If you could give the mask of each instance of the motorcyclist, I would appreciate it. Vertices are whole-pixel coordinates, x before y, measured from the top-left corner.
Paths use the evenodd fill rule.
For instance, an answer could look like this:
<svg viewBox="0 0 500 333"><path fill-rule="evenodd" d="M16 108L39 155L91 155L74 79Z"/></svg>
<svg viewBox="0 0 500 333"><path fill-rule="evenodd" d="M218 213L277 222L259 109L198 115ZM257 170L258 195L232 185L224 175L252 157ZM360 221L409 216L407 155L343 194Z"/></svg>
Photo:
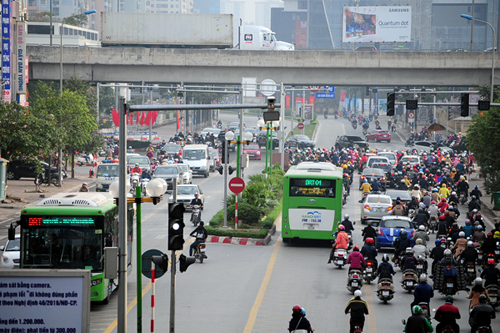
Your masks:
<svg viewBox="0 0 500 333"><path fill-rule="evenodd" d="M464 233L467 238L473 235L474 231L474 227L471 225L471 221L468 219L466 219L465 222L465 226L463 228Z"/></svg>
<svg viewBox="0 0 500 333"><path fill-rule="evenodd" d="M377 237L377 232L375 228L373 228L372 223L370 220L367 224L367 226L362 230L362 234L363 240L364 241L368 238L373 238L375 241Z"/></svg>
<svg viewBox="0 0 500 333"><path fill-rule="evenodd" d="M425 274L421 274L419 278L419 283L416 287L413 294L414 295L414 299L412 303L411 302L411 307L418 305L422 302L427 303L428 305L429 310L430 308L430 301L434 296L434 291L432 287L427 282L427 275Z"/></svg>
<svg viewBox="0 0 500 333"><path fill-rule="evenodd" d="M346 233L351 234L354 229L353 223L349 220L349 214L345 214L344 217L344 219L341 224L342 225L344 226L344 229Z"/></svg>
<svg viewBox="0 0 500 333"><path fill-rule="evenodd" d="M395 246L394 259L393 261L409 247L410 247L411 250L411 240L408 238L406 230L404 230L404 229L400 231L399 237L395 242Z"/></svg>
<svg viewBox="0 0 500 333"><path fill-rule="evenodd" d="M455 249L455 254L456 258L458 256L466 249L467 245L467 239L465 239L465 232L461 231L458 234L459 237L454 244L451 249L453 252Z"/></svg>
<svg viewBox="0 0 500 333"><path fill-rule="evenodd" d="M427 232L425 231L425 227L422 223L422 225L419 225L418 230L414 235L412 238L413 241L417 241L419 239L421 240L423 245L426 246L428 241L429 241L429 236Z"/></svg>
<svg viewBox="0 0 500 333"><path fill-rule="evenodd" d="M349 271L354 270L362 270L365 265L366 267L366 261L364 260L364 256L359 252L359 248L358 245L354 245L353 248L353 252L349 255L347 260L347 264L350 264Z"/></svg>
<svg viewBox="0 0 500 333"><path fill-rule="evenodd" d="M391 279L392 281L392 276L396 274L393 268L392 264L390 264L388 255L384 254L382 258L382 263L378 266L377 273L378 279L379 284L381 279Z"/></svg>
<svg viewBox="0 0 500 333"><path fill-rule="evenodd" d="M476 230L472 236L472 241L476 243L482 242L486 239L486 235L483 231L483 227L481 225L477 225L475 228L475 230Z"/></svg>
<svg viewBox="0 0 500 333"><path fill-rule="evenodd" d="M376 193L381 190L381 185L380 183L376 178L372 183L371 185L373 193Z"/></svg>
<svg viewBox="0 0 500 333"><path fill-rule="evenodd" d="M495 255L496 245L497 240L493 238L493 233L489 232L487 235L486 239L484 239L483 244L482 242L481 248L483 251L483 255L487 257L487 256L491 255L490 254L494 256Z"/></svg>
<svg viewBox="0 0 500 333"><path fill-rule="evenodd" d="M208 235L207 231L204 226L204 222L200 221L199 225L190 233L190 236L195 237L196 237L195 241L190 245L189 254L191 257L193 251L200 243L204 242ZM207 258L206 254L205 256L204 254L204 258Z"/></svg>
<svg viewBox="0 0 500 333"><path fill-rule="evenodd" d="M436 311L435 318L439 323L436 327L436 333L441 333L444 327L449 325L453 327L454 332L460 332L460 328L456 321L456 320L461 318L459 310L456 306L453 305L453 298L451 295L447 295L445 300L445 304L440 306Z"/></svg>
<svg viewBox="0 0 500 333"><path fill-rule="evenodd" d="M436 204L436 201L432 200L428 210L429 216L430 217L435 217L437 219L439 215L439 210Z"/></svg>
<svg viewBox="0 0 500 333"><path fill-rule="evenodd" d="M139 167L139 163L136 163L134 168L133 168L130 170L131 174L138 173L140 175L142 175L142 169Z"/></svg>
<svg viewBox="0 0 500 333"><path fill-rule="evenodd" d="M444 257L444 252L446 248L441 246L441 240L436 238L435 243L435 247L431 250L430 254L430 258L434 259L433 260L432 265L432 273L434 276L435 272L435 269L437 264L441 262L441 261Z"/></svg>
<svg viewBox="0 0 500 333"><path fill-rule="evenodd" d="M426 258L430 253L426 246L423 244L423 240L419 238L415 240L415 246L413 246L412 251L414 258L419 258L417 257L422 256L424 258Z"/></svg>
<svg viewBox="0 0 500 333"><path fill-rule="evenodd" d="M415 211L416 212L419 208L419 203L416 198L416 197L413 196L411 200L408 204L407 206L409 211L410 209Z"/></svg>
<svg viewBox="0 0 500 333"><path fill-rule="evenodd" d="M361 298L362 294L361 290L356 290L354 293L354 297L350 300L346 307L344 311L346 315L350 312L351 313L350 324L350 329L349 333L354 333L354 330L358 325L361 330L363 330L365 319L365 315L369 314L367 305L365 301Z"/></svg>
<svg viewBox="0 0 500 333"><path fill-rule="evenodd" d="M89 192L88 184L85 182L84 182L79 190L79 192Z"/></svg>
<svg viewBox="0 0 500 333"><path fill-rule="evenodd" d="M146 154L146 155L151 161L154 157L154 154L152 150L148 150Z"/></svg>
<svg viewBox="0 0 500 333"><path fill-rule="evenodd" d="M193 195L195 196L192 200L189 207L194 208L194 206L200 206L199 219L200 221L201 219L201 211L203 208L203 203L201 199L199 197L199 193L197 192ZM192 221L193 220L194 210L193 208L193 214L192 212L190 221Z"/></svg>
<svg viewBox="0 0 500 333"><path fill-rule="evenodd" d="M491 258L487 260L487 266L485 267L481 273L481 278L483 278L485 282L484 283L484 287L486 287L490 285L499 285L500 274L500 270L499 269L495 267L495 260Z"/></svg>
<svg viewBox="0 0 500 333"><path fill-rule="evenodd" d="M478 185L475 185L473 190L472 190L470 194L472 195L470 196L476 196L477 200L480 201L480 199L482 196L482 194L480 190L479 189Z"/></svg>
<svg viewBox="0 0 500 333"><path fill-rule="evenodd" d="M470 313L470 317L469 322L471 325L471 332L476 332L479 327L484 326L489 327L491 332L491 320L496 318L495 310L491 305L487 304L487 297L484 295L479 295L479 302L480 304L473 307Z"/></svg>
<svg viewBox="0 0 500 333"><path fill-rule="evenodd" d="M483 285L483 279L479 277L474 280L474 285L467 298L471 300L470 303L469 308L470 310L475 306L479 304L479 296L484 295L489 299L488 293Z"/></svg>
<svg viewBox="0 0 500 333"><path fill-rule="evenodd" d="M377 256L377 251L374 245L374 239L372 238L367 238L365 244L360 251L364 258L373 262L374 263L374 267L378 267Z"/></svg>
<svg viewBox="0 0 500 333"><path fill-rule="evenodd" d="M458 194L460 195L460 193L464 193L466 199L468 198L468 194L469 186L468 182L463 178L458 182L457 187Z"/></svg>
<svg viewBox="0 0 500 333"><path fill-rule="evenodd" d="M467 244L467 248L461 253L460 257L463 261L465 266L468 262L475 263L478 257L478 255L477 251L474 246L474 244L472 241L468 241Z"/></svg>
<svg viewBox="0 0 500 333"><path fill-rule="evenodd" d="M407 319L404 330L405 333L422 333L433 332L433 328L428 319L422 316L423 309L418 305L412 306L412 315Z"/></svg>
<svg viewBox="0 0 500 333"><path fill-rule="evenodd" d="M361 192L362 190L363 195L368 194L370 194L372 190L372 188L371 186L366 179L365 179L363 183L360 188ZM362 198L359 202L363 202Z"/></svg>
<svg viewBox="0 0 500 333"><path fill-rule="evenodd" d="M405 255L402 257L401 262L401 269L404 271L409 269L414 270L415 270L415 258L413 255L411 246L405 249Z"/></svg>
<svg viewBox="0 0 500 333"><path fill-rule="evenodd" d="M149 174L149 170L145 169L141 176L141 179L146 179L144 178L151 180L152 178L150 172Z"/></svg>
<svg viewBox="0 0 500 333"><path fill-rule="evenodd" d="M456 287L457 284L457 279L458 275L457 266L457 262L453 256L453 255L450 249L446 249L444 252L444 256L440 263L443 267L445 277L451 277L453 278L453 282Z"/></svg>
<svg viewBox="0 0 500 333"><path fill-rule="evenodd" d="M401 216L405 215L406 211L401 201L397 200L395 205L394 206L392 210L392 215Z"/></svg>
<svg viewBox="0 0 500 333"><path fill-rule="evenodd" d="M311 327L311 325L309 321L305 316L305 309L301 308L299 305L295 305L292 309L292 318L289 323L288 331L290 332L294 332L297 330L305 330L308 332L306 333L311 333L315 330Z"/></svg>
<svg viewBox="0 0 500 333"><path fill-rule="evenodd" d="M347 233L345 232L345 228L342 224L339 227L339 232L337 233L335 242L332 245L332 249L330 253L329 259L327 263L329 264L332 263L333 258L335 249L343 249L347 250L349 246L349 237Z"/></svg>
<svg viewBox="0 0 500 333"><path fill-rule="evenodd" d="M469 212L471 212L475 209L479 210L478 211L482 208L481 207L475 195L472 195L471 197L471 201L469 202L468 207Z"/></svg>
<svg viewBox="0 0 500 333"><path fill-rule="evenodd" d="M446 236L448 233L448 226L446 222L446 216L443 214L439 216L439 218L437 226L437 235L441 235Z"/></svg>

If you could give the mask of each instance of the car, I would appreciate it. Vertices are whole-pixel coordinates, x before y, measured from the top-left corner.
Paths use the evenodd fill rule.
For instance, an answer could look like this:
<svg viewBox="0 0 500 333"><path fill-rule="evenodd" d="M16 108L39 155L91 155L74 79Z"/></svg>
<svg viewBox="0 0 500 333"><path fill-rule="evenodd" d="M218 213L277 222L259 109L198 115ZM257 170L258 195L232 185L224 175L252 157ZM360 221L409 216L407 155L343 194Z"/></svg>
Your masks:
<svg viewBox="0 0 500 333"><path fill-rule="evenodd" d="M390 196L382 194L369 194L364 198L362 199L361 206L361 223L365 225L367 220L380 220L386 215L391 214L392 208L392 200Z"/></svg>
<svg viewBox="0 0 500 333"><path fill-rule="evenodd" d="M240 127L240 123L238 122L231 122L228 126L228 131L233 131L233 132Z"/></svg>
<svg viewBox="0 0 500 333"><path fill-rule="evenodd" d="M420 164L420 156L414 155L406 155L401 157L400 162L402 162L404 166L405 165L408 163L410 163L410 165Z"/></svg>
<svg viewBox="0 0 500 333"><path fill-rule="evenodd" d="M388 131L384 130L373 130L375 131L371 131L365 135L365 140L368 141L372 140L377 142L386 141L389 143L391 140L391 135Z"/></svg>
<svg viewBox="0 0 500 333"><path fill-rule="evenodd" d="M285 143L289 149L294 147L300 149L310 148L314 148L315 146L315 142L305 135L292 135Z"/></svg>
<svg viewBox="0 0 500 333"><path fill-rule="evenodd" d="M383 216L380 222L378 229L378 234L377 239L376 246L378 250L383 247L387 247L392 248L394 240L398 238L401 230L404 229L407 233L410 240L413 236L414 226L409 217L403 216L387 215L389 216ZM411 245L414 246L414 241L411 239Z"/></svg>
<svg viewBox="0 0 500 333"><path fill-rule="evenodd" d="M215 167L217 167L221 165L221 157L218 150L219 149L209 148L209 154L214 157Z"/></svg>
<svg viewBox="0 0 500 333"><path fill-rule="evenodd" d="M183 179L183 173L181 167L177 164L172 164L168 165L161 165L155 168L152 178L159 178L163 179L167 182L168 186L168 190L172 190L174 181L179 185L183 184L184 180Z"/></svg>
<svg viewBox="0 0 500 333"><path fill-rule="evenodd" d="M243 154L248 154L249 159L252 159L261 160L261 153L259 145L256 143L251 143L247 145L244 145L243 148Z"/></svg>
<svg viewBox="0 0 500 333"><path fill-rule="evenodd" d="M130 169L134 168L138 162L139 166L142 170L142 171L147 170L151 171L151 163L149 158L145 156L131 156L127 161L127 167Z"/></svg>
<svg viewBox="0 0 500 333"><path fill-rule="evenodd" d="M182 170L183 179L183 183L186 184L192 184L193 175L189 165L182 163L177 163L179 164L175 164Z"/></svg>
<svg viewBox="0 0 500 333"><path fill-rule="evenodd" d="M386 163L390 165L390 162L388 158L387 157L375 155L376 156L372 156L368 157L367 164L366 164L368 168L371 168L374 163Z"/></svg>
<svg viewBox="0 0 500 333"><path fill-rule="evenodd" d="M335 147L336 149L349 148L351 147L356 148L365 148L365 149L369 147L369 144L360 137L356 136L342 135L343 136L338 136L336 141L335 143Z"/></svg>
<svg viewBox="0 0 500 333"><path fill-rule="evenodd" d="M205 198L203 192L199 186L200 185L193 184L189 184L191 185L181 185L177 186L177 202L183 204L186 210L192 210L190 206L192 199L194 199L194 195L195 193L199 193L199 198L202 202L204 205L205 201ZM173 202L173 199L172 194L169 198L169 202Z"/></svg>
<svg viewBox="0 0 500 333"><path fill-rule="evenodd" d="M417 141L416 143L415 141L413 146L415 146L425 148L430 151L430 150L434 150L437 145L437 142L429 141Z"/></svg>
<svg viewBox="0 0 500 333"><path fill-rule="evenodd" d="M362 184L365 180L365 179L371 184L376 180L381 184L382 190L383 191L385 191L386 187L386 176L383 170L379 169L371 168L364 168L362 172L360 178L360 184Z"/></svg>
<svg viewBox="0 0 500 333"><path fill-rule="evenodd" d="M394 174L394 171L391 164L389 163L382 162L378 163L376 162L372 164L371 168L376 169L382 169L386 177L386 186L387 188L395 186L392 182L392 178Z"/></svg>
<svg viewBox="0 0 500 333"><path fill-rule="evenodd" d="M253 134L254 137L256 137L260 129L256 126L250 126L245 129L245 132L249 132Z"/></svg>
<svg viewBox="0 0 500 333"><path fill-rule="evenodd" d="M377 156L382 156L388 158L390 162L391 162L394 167L397 165L397 157L395 153L391 152L379 152L378 151Z"/></svg>
<svg viewBox="0 0 500 333"><path fill-rule="evenodd" d="M170 144L165 144L163 147L167 155L173 155L178 154L176 155L182 156L182 146L177 144L169 143Z"/></svg>
<svg viewBox="0 0 500 333"><path fill-rule="evenodd" d="M217 137L222 130L217 128L204 128L202 132L199 134L203 137L205 137L209 132L214 134L215 137Z"/></svg>
<svg viewBox="0 0 500 333"><path fill-rule="evenodd" d="M36 172L36 162L28 162L25 160L15 160L8 163L7 172L7 180L17 180L21 178L36 178L38 174ZM51 175L51 179L57 179L59 174L57 167L52 166L50 167ZM49 169L49 164L45 162L40 162L43 170L47 178L47 173ZM63 178L65 174L65 170L63 170Z"/></svg>
<svg viewBox="0 0 500 333"><path fill-rule="evenodd" d="M15 235L15 240L7 240L6 246L0 246L0 250L2 253L0 260L0 269L6 269L19 268L20 258L20 235Z"/></svg>
<svg viewBox="0 0 500 333"><path fill-rule="evenodd" d="M410 202L411 200L411 194L409 191L405 190L386 190L385 194L390 196L394 203L396 201L399 196L401 202L405 204Z"/></svg>
<svg viewBox="0 0 500 333"><path fill-rule="evenodd" d="M267 133L267 130L260 131L257 137L257 143L259 146L260 147L266 147L266 143L267 139L266 137ZM272 149L279 147L279 139L278 139L276 131L273 131L272 134Z"/></svg>

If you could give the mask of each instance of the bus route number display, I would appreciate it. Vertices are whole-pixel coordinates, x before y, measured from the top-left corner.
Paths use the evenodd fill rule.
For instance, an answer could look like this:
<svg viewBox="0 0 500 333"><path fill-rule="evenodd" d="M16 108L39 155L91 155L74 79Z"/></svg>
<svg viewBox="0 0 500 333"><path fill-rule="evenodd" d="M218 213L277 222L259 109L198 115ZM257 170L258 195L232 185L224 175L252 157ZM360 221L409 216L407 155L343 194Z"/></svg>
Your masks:
<svg viewBox="0 0 500 333"><path fill-rule="evenodd" d="M305 179L292 178L290 181L290 196L305 196L328 197L335 198L335 180L323 179L315 179L303 178Z"/></svg>
<svg viewBox="0 0 500 333"><path fill-rule="evenodd" d="M83 225L94 224L94 219L90 217L28 217L28 226L33 227L51 225Z"/></svg>

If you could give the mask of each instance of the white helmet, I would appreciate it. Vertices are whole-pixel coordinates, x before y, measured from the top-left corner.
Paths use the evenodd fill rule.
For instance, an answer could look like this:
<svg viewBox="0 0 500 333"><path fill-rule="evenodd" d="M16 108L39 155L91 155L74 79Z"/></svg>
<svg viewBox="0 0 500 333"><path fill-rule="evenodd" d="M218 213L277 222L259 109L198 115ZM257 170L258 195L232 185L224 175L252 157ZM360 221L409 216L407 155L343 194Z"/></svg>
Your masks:
<svg viewBox="0 0 500 333"><path fill-rule="evenodd" d="M345 214L344 217L344 219L349 219L349 214Z"/></svg>
<svg viewBox="0 0 500 333"><path fill-rule="evenodd" d="M474 285L477 286L482 286L483 282L483 279L481 277L477 277L474 281Z"/></svg>
<svg viewBox="0 0 500 333"><path fill-rule="evenodd" d="M462 231L459 232L459 237L464 238L465 237L465 233Z"/></svg>
<svg viewBox="0 0 500 333"><path fill-rule="evenodd" d="M422 284L422 282L427 282L427 275L425 274L421 274L419 278L419 280Z"/></svg>
<svg viewBox="0 0 500 333"><path fill-rule="evenodd" d="M425 230L425 226L424 225L420 225L418 228L419 231L424 231Z"/></svg>
<svg viewBox="0 0 500 333"><path fill-rule="evenodd" d="M354 297L361 297L362 295L362 294L361 290L356 290L354 293Z"/></svg>

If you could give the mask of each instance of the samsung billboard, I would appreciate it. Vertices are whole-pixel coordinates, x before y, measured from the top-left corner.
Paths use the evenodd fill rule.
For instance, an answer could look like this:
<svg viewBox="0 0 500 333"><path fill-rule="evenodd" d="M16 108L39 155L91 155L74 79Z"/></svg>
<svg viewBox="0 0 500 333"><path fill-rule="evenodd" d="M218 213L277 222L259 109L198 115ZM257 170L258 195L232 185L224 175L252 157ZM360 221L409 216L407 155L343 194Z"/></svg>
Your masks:
<svg viewBox="0 0 500 333"><path fill-rule="evenodd" d="M362 7L343 7L342 42L345 43L395 42L399 43L404 42L411 42L411 6L364 6Z"/></svg>

